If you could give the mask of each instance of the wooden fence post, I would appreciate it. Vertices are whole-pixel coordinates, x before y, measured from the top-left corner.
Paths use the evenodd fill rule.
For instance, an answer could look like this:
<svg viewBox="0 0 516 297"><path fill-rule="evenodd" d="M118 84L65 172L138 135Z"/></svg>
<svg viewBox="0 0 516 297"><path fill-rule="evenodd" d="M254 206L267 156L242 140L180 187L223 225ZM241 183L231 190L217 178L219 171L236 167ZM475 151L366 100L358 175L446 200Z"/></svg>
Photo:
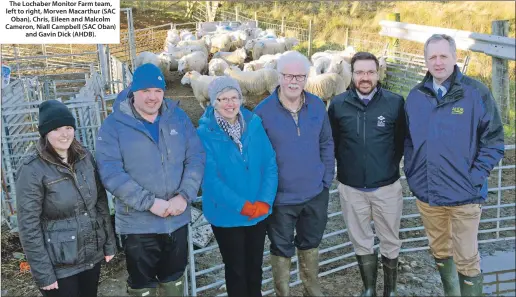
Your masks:
<svg viewBox="0 0 516 297"><path fill-rule="evenodd" d="M309 20L308 43L308 47L307 54L308 58L310 58L312 50L312 19Z"/></svg>
<svg viewBox="0 0 516 297"><path fill-rule="evenodd" d="M508 60L492 57L492 93L495 100L496 101L501 112L502 120L503 124L509 124L509 111L515 106L510 106L515 103L510 102L511 100L509 84L509 75ZM499 20L497 21L492 21L492 35L503 36L507 37L509 32L509 20Z"/></svg>
<svg viewBox="0 0 516 297"><path fill-rule="evenodd" d="M390 37L389 40L388 52L388 56L394 56L396 52L400 51L399 50L399 40L398 38ZM389 13L387 16L387 20L391 21L400 22L400 13Z"/></svg>
<svg viewBox="0 0 516 297"><path fill-rule="evenodd" d="M235 11L236 21L239 21L239 11L238 6L235 6Z"/></svg>
<svg viewBox="0 0 516 297"><path fill-rule="evenodd" d="M254 15L254 17L256 25L256 28L258 28L258 24L257 13L255 10Z"/></svg>
<svg viewBox="0 0 516 297"><path fill-rule="evenodd" d="M349 45L349 27L346 27L345 43L345 44L346 49Z"/></svg>
<svg viewBox="0 0 516 297"><path fill-rule="evenodd" d="M282 16L281 27L281 34L284 35L285 33L285 16Z"/></svg>

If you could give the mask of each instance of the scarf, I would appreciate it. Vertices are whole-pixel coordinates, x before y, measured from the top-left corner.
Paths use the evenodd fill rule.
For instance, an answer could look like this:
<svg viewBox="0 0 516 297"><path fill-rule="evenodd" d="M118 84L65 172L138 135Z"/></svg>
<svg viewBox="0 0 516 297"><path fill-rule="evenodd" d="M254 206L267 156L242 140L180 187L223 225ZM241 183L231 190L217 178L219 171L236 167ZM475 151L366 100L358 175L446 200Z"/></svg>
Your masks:
<svg viewBox="0 0 516 297"><path fill-rule="evenodd" d="M232 124L225 119L216 111L214 112L217 123L229 136L235 143L238 147L241 154L242 152L242 144L240 140L241 137L244 124L243 121L243 117L240 111L237 115L237 122L236 120L234 124Z"/></svg>

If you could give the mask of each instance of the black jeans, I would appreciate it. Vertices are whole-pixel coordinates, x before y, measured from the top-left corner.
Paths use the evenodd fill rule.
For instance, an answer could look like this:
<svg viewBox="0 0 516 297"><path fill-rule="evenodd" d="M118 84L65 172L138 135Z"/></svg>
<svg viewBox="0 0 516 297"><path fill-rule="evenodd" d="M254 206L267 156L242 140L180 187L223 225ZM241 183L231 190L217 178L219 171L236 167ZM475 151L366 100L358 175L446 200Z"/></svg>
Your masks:
<svg viewBox="0 0 516 297"><path fill-rule="evenodd" d="M58 279L58 289L49 290L45 290L39 289L44 297L96 297L97 293L101 266L101 262L98 262L93 268L65 278Z"/></svg>
<svg viewBox="0 0 516 297"><path fill-rule="evenodd" d="M127 281L129 286L134 289L151 288L156 288L159 283L165 283L179 279L184 273L187 263L188 248L187 241L187 224L179 229L170 234L130 234L122 235L123 244L126 257L126 265L129 276Z"/></svg>
<svg viewBox="0 0 516 297"><path fill-rule="evenodd" d="M265 220L253 226L227 228L212 226L213 231L219 247L225 266L225 276L227 291L229 297L249 297L262 296L261 292L262 282L262 269L264 246L266 231L266 225Z"/></svg>
<svg viewBox="0 0 516 297"><path fill-rule="evenodd" d="M306 250L318 247L322 239L328 218L329 189L323 187L323 191L310 200L302 204L294 205L284 205L274 206L271 216L267 219L267 233L271 242L270 251L272 255L290 258L295 254L296 247L300 250ZM294 228L297 232L294 238Z"/></svg>

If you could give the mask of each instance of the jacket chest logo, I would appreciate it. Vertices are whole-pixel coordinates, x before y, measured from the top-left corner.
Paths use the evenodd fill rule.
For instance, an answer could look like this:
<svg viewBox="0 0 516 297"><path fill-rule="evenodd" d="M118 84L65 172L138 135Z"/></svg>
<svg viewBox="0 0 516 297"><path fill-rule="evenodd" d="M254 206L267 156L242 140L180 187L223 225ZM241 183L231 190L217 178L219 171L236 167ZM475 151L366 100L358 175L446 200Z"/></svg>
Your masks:
<svg viewBox="0 0 516 297"><path fill-rule="evenodd" d="M170 135L173 136L178 134L178 132L174 129L173 128L170 132Z"/></svg>
<svg viewBox="0 0 516 297"><path fill-rule="evenodd" d="M462 115L464 113L464 109L461 107L453 107L452 110L451 114L458 115Z"/></svg>
<svg viewBox="0 0 516 297"><path fill-rule="evenodd" d="M378 120L377 122L377 126L380 127L385 127L385 117L383 117L382 115L378 117L377 120Z"/></svg>

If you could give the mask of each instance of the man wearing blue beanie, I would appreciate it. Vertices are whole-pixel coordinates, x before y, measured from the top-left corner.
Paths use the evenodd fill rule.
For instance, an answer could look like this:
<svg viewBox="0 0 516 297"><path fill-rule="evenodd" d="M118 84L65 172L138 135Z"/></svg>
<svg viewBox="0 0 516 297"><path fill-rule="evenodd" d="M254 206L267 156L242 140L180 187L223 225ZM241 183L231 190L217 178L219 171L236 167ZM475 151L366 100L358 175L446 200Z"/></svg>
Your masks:
<svg viewBox="0 0 516 297"><path fill-rule="evenodd" d="M190 204L197 196L204 172L205 152L192 123L184 111L179 108L176 102L164 98L165 84L164 76L158 67L152 64L143 64L134 71L132 86L120 94L113 107L113 113L107 117L100 129L96 145L96 158L101 179L106 189L115 196L115 222L116 232L121 235L126 257L126 263L129 276L127 282L127 291L130 296L157 296L157 290L161 289L160 296L184 296L184 273L187 263L187 224L191 221Z"/></svg>

